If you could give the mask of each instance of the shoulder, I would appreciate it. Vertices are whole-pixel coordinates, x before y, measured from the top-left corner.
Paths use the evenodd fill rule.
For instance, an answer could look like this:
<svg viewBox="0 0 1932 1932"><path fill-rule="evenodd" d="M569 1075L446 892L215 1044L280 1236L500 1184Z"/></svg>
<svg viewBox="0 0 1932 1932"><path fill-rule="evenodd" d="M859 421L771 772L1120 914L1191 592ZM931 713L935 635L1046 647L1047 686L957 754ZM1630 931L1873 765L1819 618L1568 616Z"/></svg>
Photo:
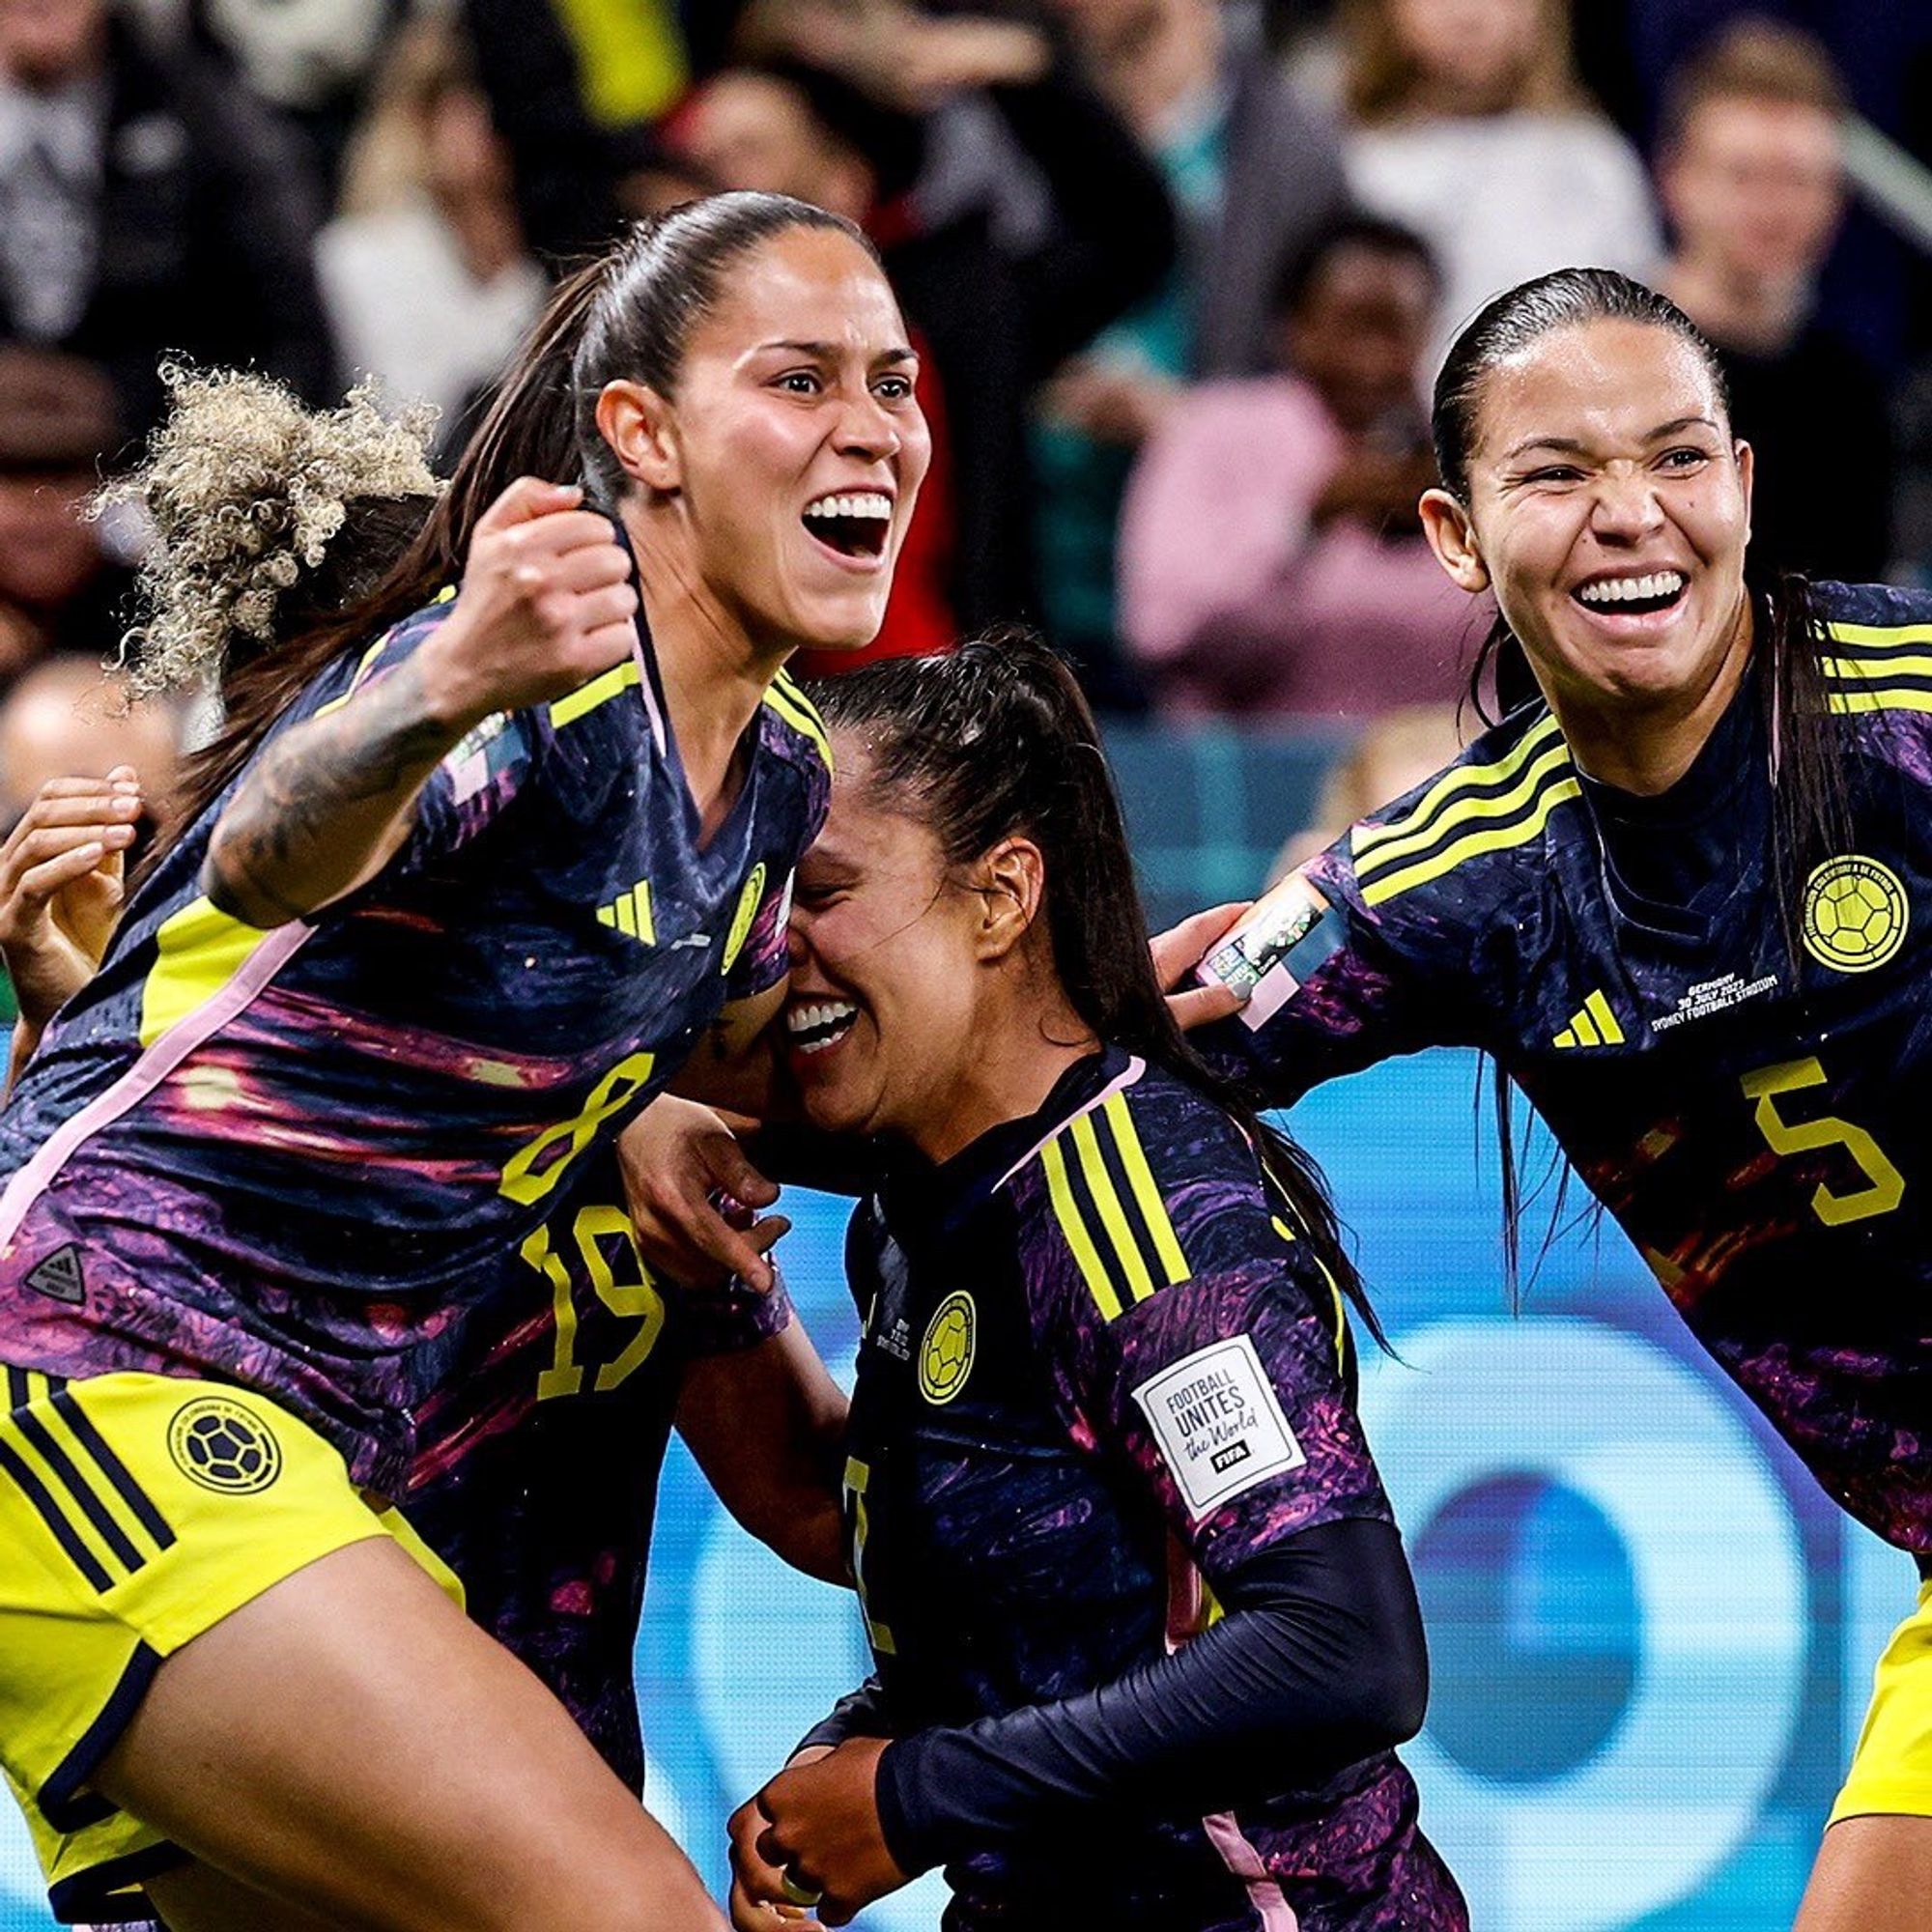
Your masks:
<svg viewBox="0 0 1932 1932"><path fill-rule="evenodd" d="M1512 869L1536 851L1553 818L1581 794L1574 765L1556 720L1540 700L1524 706L1471 743L1449 767L1394 802L1366 816L1309 868L1318 888L1340 881L1350 886L1363 907L1374 912L1400 900L1437 905L1446 894L1461 897L1489 875Z"/></svg>
<svg viewBox="0 0 1932 1932"><path fill-rule="evenodd" d="M1008 1179L1025 1248L1034 1258L1037 1286L1064 1289L1112 1321L1159 1292L1200 1276L1226 1273L1264 1249L1275 1249L1265 1186L1255 1151L1231 1117L1186 1084L1135 1059L1122 1077L1053 1132Z"/></svg>
<svg viewBox="0 0 1932 1932"><path fill-rule="evenodd" d="M761 709L760 748L799 775L810 795L817 796L829 788L832 772L832 755L826 728L818 711L796 679L781 669L766 693Z"/></svg>
<svg viewBox="0 0 1932 1932"><path fill-rule="evenodd" d="M1819 582L1810 586L1813 611L1825 642L1824 665L1829 706L1857 735L1870 726L1910 724L1916 740L1932 722L1932 592L1879 585Z"/></svg>

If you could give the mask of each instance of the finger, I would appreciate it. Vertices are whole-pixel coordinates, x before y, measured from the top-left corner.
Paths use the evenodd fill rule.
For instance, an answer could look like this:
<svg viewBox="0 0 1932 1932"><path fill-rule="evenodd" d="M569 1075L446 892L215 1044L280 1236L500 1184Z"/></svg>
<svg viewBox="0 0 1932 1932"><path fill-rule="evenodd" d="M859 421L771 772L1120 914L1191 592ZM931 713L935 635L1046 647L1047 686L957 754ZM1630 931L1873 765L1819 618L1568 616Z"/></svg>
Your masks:
<svg viewBox="0 0 1932 1932"><path fill-rule="evenodd" d="M532 476L522 476L513 481L488 507L475 525L471 540L512 529L522 524L569 509L582 500L582 493L579 486L554 484Z"/></svg>
<svg viewBox="0 0 1932 1932"><path fill-rule="evenodd" d="M1242 1003L1229 988L1215 985L1167 995L1167 1005L1177 1026L1183 1033L1227 1017L1240 1009Z"/></svg>
<svg viewBox="0 0 1932 1932"><path fill-rule="evenodd" d="M758 1293L768 1292L775 1282L772 1264L765 1259L765 1251L791 1224L782 1217L770 1217L782 1224L760 1244L758 1236L769 1221L744 1232L733 1229L720 1209L707 1201L697 1208L686 1207L677 1226L686 1240L696 1249L705 1264L728 1276L737 1276Z"/></svg>
<svg viewBox="0 0 1932 1932"><path fill-rule="evenodd" d="M104 856L102 847L97 843L81 846L31 868L21 876L15 891L29 899L44 901L64 887L91 873Z"/></svg>
<svg viewBox="0 0 1932 1932"><path fill-rule="evenodd" d="M1164 991L1172 991L1217 942L1251 909L1253 901L1226 902L1195 914L1150 940L1150 947L1158 981Z"/></svg>
<svg viewBox="0 0 1932 1932"><path fill-rule="evenodd" d="M569 653L574 675L583 683L632 657L639 644L634 617L627 615L622 621L606 624L582 634Z"/></svg>
<svg viewBox="0 0 1932 1932"><path fill-rule="evenodd" d="M86 794L65 794L58 797L39 796L23 815L15 831L71 826L97 825L133 819L141 809L138 793L128 789L110 786L103 780L100 790Z"/></svg>
<svg viewBox="0 0 1932 1932"><path fill-rule="evenodd" d="M134 828L128 824L112 824L101 827L73 827L38 830L0 851L0 893L14 891L30 869L78 849L93 848L96 861L110 849L125 847L133 841Z"/></svg>
<svg viewBox="0 0 1932 1932"><path fill-rule="evenodd" d="M700 1145L700 1155L714 1182L734 1200L753 1208L769 1207L780 1198L781 1189L755 1167L738 1141L726 1133L707 1137Z"/></svg>
<svg viewBox="0 0 1932 1932"><path fill-rule="evenodd" d="M565 558L581 553L611 552L628 575L628 557L613 538L611 520L597 512L568 506L518 524L499 534L497 553L513 564L531 563L561 569ZM573 568L598 567L595 555L578 557ZM601 567L611 567L607 558Z"/></svg>
<svg viewBox="0 0 1932 1932"><path fill-rule="evenodd" d="M594 591L576 594L574 600L573 622L587 635L611 628L622 628L627 634L638 608L637 594L627 580Z"/></svg>

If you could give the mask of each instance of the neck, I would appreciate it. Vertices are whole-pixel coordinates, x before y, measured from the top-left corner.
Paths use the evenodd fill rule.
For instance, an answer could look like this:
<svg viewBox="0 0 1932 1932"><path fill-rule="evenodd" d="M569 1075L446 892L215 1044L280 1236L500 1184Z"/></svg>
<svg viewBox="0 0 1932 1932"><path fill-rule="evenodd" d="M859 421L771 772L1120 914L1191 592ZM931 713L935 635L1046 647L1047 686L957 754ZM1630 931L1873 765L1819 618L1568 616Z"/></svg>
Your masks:
<svg viewBox="0 0 1932 1932"><path fill-rule="evenodd" d="M668 720L706 837L722 822L736 795L739 774L735 769L738 747L791 647L759 642L697 572L685 546L672 540L656 511L626 501L621 514L638 559L641 600L662 684Z"/></svg>
<svg viewBox="0 0 1932 1932"><path fill-rule="evenodd" d="M912 1136L921 1152L936 1164L953 1156L985 1132L1037 1112L1067 1068L1094 1052L1100 1043L1055 986L1037 995L1001 1003L1008 1010L988 1014L975 1035L975 1048L970 1064L961 1068L944 1104L931 1109L933 1125Z"/></svg>
<svg viewBox="0 0 1932 1932"><path fill-rule="evenodd" d="M1548 689L1547 695L1577 765L1594 780L1639 796L1655 796L1668 789L1690 769L1738 691L1749 659L1754 627L1748 595L1742 598L1729 641L1713 665L1709 676L1693 687L1640 701L1605 705L1589 696Z"/></svg>
<svg viewBox="0 0 1932 1932"><path fill-rule="evenodd" d="M1711 257L1686 253L1670 264L1663 278L1663 290L1716 343L1747 353L1774 355L1789 346L1801 329L1808 307L1808 280L1804 276L1775 277L1754 273Z"/></svg>

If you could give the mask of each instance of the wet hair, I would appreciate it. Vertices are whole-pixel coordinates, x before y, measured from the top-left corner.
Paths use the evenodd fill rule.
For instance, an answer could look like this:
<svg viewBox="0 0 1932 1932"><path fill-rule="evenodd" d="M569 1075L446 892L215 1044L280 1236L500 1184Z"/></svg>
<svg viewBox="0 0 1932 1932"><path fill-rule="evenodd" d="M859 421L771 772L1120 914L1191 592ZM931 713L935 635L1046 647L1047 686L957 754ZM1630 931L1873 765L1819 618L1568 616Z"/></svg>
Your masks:
<svg viewBox="0 0 1932 1932"><path fill-rule="evenodd" d="M185 767L177 827L185 828L226 788L275 721L325 668L350 649L363 647L458 578L483 512L520 475L583 483L588 503L613 511L627 478L596 424L597 400L608 382L626 378L674 397L693 328L720 303L733 265L767 241L798 228L842 233L876 263L877 252L850 221L784 196L735 192L696 201L634 225L616 246L563 279L525 339L440 494L426 493L416 471L356 466L350 451L374 432L361 409L292 420L286 405L231 384L229 418L208 410L169 423L124 493L141 501L178 473L180 540L195 547L192 570L161 564L148 579L147 610L137 629L150 637L197 637L197 663L217 672L225 725ZM254 611L265 567L257 529L286 526L308 534L284 546L273 573L291 576L262 629L236 620ZM238 446L260 456L244 471L231 460Z"/></svg>
<svg viewBox="0 0 1932 1932"><path fill-rule="evenodd" d="M1757 694L1770 757L1773 804L1772 876L1782 935L1790 956L1797 957L1801 886L1816 864L1849 844L1850 810L1842 746L1831 715L1826 662L1833 650L1804 578L1751 559L1745 582L1753 605ZM1444 489L1466 508L1483 400L1492 372L1552 334L1600 322L1623 322L1661 329L1691 350L1710 380L1725 426L1731 417L1728 389L1719 353L1691 321L1670 298L1618 271L1598 268L1570 268L1529 280L1494 298L1464 327L1451 348L1435 384L1431 437ZM1515 1281L1520 1206L1507 1081L1495 1068L1495 1112L1501 1149L1506 1236L1511 1281ZM1498 690L1508 688L1510 662L1525 656L1500 609L1471 669L1470 701L1487 718L1479 692L1487 667L1496 663Z"/></svg>
<svg viewBox="0 0 1932 1932"><path fill-rule="evenodd" d="M1030 838L1044 858L1043 926L1057 981L1074 1011L1098 1038L1134 1053L1190 1085L1234 1119L1255 1148L1264 1172L1341 1292L1348 1295L1379 1344L1384 1336L1347 1251L1326 1187L1312 1160L1284 1132L1259 1120L1254 1097L1208 1064L1179 1031L1155 978L1122 811L1093 714L1068 666L1028 633L1001 632L972 640L948 656L879 661L815 684L812 695L830 730L855 733L866 750L869 786L881 802L931 828L948 867L968 866L1009 836Z"/></svg>
<svg viewBox="0 0 1932 1932"><path fill-rule="evenodd" d="M1441 268L1435 250L1421 235L1402 223L1366 213L1350 213L1326 220L1284 265L1274 286L1267 312L1274 317L1292 316L1302 311L1322 275L1339 253L1350 248L1414 262L1425 273L1434 295L1439 296L1442 283Z"/></svg>

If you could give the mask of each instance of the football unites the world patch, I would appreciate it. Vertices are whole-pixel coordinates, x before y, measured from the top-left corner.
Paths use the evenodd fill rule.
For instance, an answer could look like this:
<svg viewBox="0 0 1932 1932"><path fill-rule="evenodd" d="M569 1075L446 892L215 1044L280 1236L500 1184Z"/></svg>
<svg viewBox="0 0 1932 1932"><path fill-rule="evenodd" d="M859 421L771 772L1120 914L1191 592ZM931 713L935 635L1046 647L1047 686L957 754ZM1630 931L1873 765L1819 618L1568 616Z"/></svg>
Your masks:
<svg viewBox="0 0 1932 1932"><path fill-rule="evenodd" d="M919 1357L919 1380L922 1393L930 1404L944 1406L959 1394L971 1373L974 1359L978 1311L970 1294L962 1291L952 1293L941 1302L925 1331Z"/></svg>
<svg viewBox="0 0 1932 1932"><path fill-rule="evenodd" d="M1271 1476L1302 1465L1307 1459L1288 1423L1252 1339L1243 1333L1194 1351L1132 1391L1191 1516L1197 1520Z"/></svg>
<svg viewBox="0 0 1932 1932"><path fill-rule="evenodd" d="M1802 933L1805 950L1822 964L1840 973L1870 971L1892 958L1903 943L1909 922L1909 901L1898 877L1883 863L1851 853L1829 861L1814 869L1806 883L1802 914Z"/></svg>
<svg viewBox="0 0 1932 1932"><path fill-rule="evenodd" d="M227 1494L254 1493L271 1486L282 1470L282 1451L273 1434L248 1406L226 1397L204 1397L185 1404L174 1416L167 1431L170 1456L182 1472L206 1489Z"/></svg>

